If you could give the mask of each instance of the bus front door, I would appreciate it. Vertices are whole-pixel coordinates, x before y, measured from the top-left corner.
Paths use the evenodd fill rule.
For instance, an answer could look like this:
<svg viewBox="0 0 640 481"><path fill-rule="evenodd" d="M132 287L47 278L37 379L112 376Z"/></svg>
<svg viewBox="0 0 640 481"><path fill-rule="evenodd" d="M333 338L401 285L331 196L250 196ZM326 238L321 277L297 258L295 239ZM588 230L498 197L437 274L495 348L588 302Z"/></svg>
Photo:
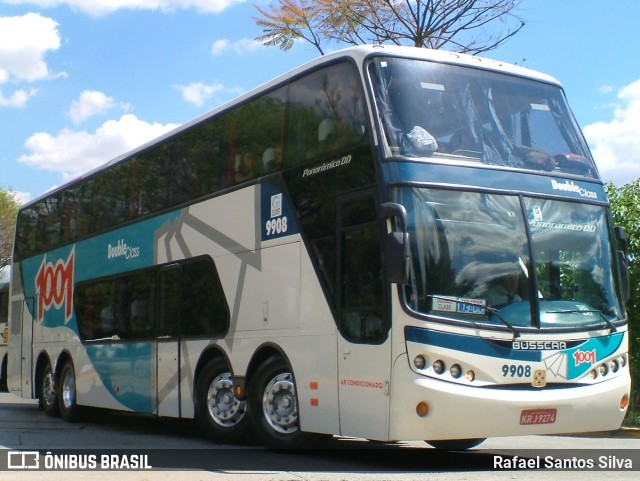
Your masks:
<svg viewBox="0 0 640 481"><path fill-rule="evenodd" d="M381 238L380 225L377 221L374 195L369 191L342 199L338 215L338 245L337 254L338 312L340 336L338 342L339 397L341 434L370 439L387 440L389 431L389 398L391 363L391 341L385 306L384 286L381 252Z"/></svg>

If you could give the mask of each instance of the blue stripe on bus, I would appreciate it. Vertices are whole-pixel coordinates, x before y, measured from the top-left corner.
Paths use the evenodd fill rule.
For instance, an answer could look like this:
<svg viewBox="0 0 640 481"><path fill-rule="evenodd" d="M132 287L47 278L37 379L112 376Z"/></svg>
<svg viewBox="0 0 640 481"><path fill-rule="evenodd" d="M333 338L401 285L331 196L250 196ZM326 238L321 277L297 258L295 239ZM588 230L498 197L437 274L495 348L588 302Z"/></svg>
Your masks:
<svg viewBox="0 0 640 481"><path fill-rule="evenodd" d="M600 183L554 178L548 175L535 175L530 172L526 173L485 168L478 168L474 166L461 166L421 162L387 162L382 164L385 183L420 183L439 184L443 186L463 186L475 189L484 188L508 191L517 190L518 192L553 195L568 198L605 202L606 198L603 187Z"/></svg>
<svg viewBox="0 0 640 481"><path fill-rule="evenodd" d="M495 344L489 340L476 336L469 336L407 326L405 329L405 336L407 341L438 347L452 349L467 353L518 361L540 362L542 359L542 355L541 351L520 350L514 350Z"/></svg>
<svg viewBox="0 0 640 481"><path fill-rule="evenodd" d="M519 350L506 347L490 340L475 336L470 336L408 326L405 329L405 336L407 341L426 345L456 350L466 353L516 361L542 362L550 357L543 358L543 352L547 356L555 350ZM574 344L571 348L554 351L566 358L566 379L571 380L581 377L597 364L614 355L623 343L625 333L617 332L610 335L587 339L582 342L578 341L578 346Z"/></svg>

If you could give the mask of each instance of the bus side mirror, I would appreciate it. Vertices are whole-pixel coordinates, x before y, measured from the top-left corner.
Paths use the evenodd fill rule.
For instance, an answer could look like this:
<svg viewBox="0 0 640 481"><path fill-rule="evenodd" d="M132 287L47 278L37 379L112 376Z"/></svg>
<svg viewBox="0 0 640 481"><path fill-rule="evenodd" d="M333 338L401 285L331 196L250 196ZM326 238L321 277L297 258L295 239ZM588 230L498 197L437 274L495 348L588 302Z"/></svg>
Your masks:
<svg viewBox="0 0 640 481"><path fill-rule="evenodd" d="M394 283L403 284L407 282L409 277L409 265L408 244L409 234L404 232L390 232L387 236L385 250L386 268L387 278L389 282Z"/></svg>
<svg viewBox="0 0 640 481"><path fill-rule="evenodd" d="M399 204L389 202L381 205L384 219L394 218L400 229L400 232L393 230L387 234L385 246L385 268L388 281L392 283L404 284L409 280L409 236L407 228L407 215L405 207Z"/></svg>
<svg viewBox="0 0 640 481"><path fill-rule="evenodd" d="M628 257L628 238L624 229L618 226L614 229L616 238L621 249L618 252L619 263L621 271L621 279L624 298L625 302L629 300L631 296L631 292L629 274Z"/></svg>

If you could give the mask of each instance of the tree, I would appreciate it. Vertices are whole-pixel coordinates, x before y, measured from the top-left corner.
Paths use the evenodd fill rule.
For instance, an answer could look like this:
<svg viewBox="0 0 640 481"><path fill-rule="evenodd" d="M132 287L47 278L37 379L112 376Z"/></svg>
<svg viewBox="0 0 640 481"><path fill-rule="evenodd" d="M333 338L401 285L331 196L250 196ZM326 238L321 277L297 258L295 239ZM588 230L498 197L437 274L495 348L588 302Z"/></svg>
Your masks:
<svg viewBox="0 0 640 481"><path fill-rule="evenodd" d="M388 43L438 49L443 48L454 51L475 54L492 50L517 33L526 23L514 13L521 0L429 0L411 1L389 0L280 0L268 10L255 6L262 17L255 18L257 25L263 28L263 34L255 39L268 46L277 46L284 50L290 49L296 40L308 41L323 55L325 46L333 42L354 45L373 43L377 44ZM491 33L488 27L498 22L504 24L500 33Z"/></svg>
<svg viewBox="0 0 640 481"><path fill-rule="evenodd" d="M0 188L0 268L11 263L14 236L15 230L16 218L19 206L13 193L9 191Z"/></svg>
<svg viewBox="0 0 640 481"><path fill-rule="evenodd" d="M629 271L631 296L626 305L630 328L630 364L633 382L636 394L636 398L640 396L640 276L640 219L640 178L617 189L611 182L605 185L607 195L611 206L614 225L624 227L628 237L628 247Z"/></svg>

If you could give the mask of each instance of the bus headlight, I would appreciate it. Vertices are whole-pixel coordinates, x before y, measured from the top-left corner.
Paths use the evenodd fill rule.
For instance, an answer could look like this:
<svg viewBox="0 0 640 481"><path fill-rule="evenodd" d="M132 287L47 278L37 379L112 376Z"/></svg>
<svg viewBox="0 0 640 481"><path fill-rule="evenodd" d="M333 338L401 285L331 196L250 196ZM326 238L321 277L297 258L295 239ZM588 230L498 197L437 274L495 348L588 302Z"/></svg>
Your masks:
<svg viewBox="0 0 640 481"><path fill-rule="evenodd" d="M445 371L445 363L441 360L436 360L433 364L433 369L435 373L440 375L441 374Z"/></svg>
<svg viewBox="0 0 640 481"><path fill-rule="evenodd" d="M620 360L620 367L624 368L627 364L627 355L625 354L619 358Z"/></svg>
<svg viewBox="0 0 640 481"><path fill-rule="evenodd" d="M419 355L414 358L414 365L417 369L421 370L425 368L426 364L426 360L424 356L420 355Z"/></svg>
<svg viewBox="0 0 640 481"><path fill-rule="evenodd" d="M598 371L601 376L605 376L607 375L609 370L607 364L602 364L598 367Z"/></svg>
<svg viewBox="0 0 640 481"><path fill-rule="evenodd" d="M456 379L458 379L462 374L462 370L459 364L453 364L450 369L451 376Z"/></svg>

